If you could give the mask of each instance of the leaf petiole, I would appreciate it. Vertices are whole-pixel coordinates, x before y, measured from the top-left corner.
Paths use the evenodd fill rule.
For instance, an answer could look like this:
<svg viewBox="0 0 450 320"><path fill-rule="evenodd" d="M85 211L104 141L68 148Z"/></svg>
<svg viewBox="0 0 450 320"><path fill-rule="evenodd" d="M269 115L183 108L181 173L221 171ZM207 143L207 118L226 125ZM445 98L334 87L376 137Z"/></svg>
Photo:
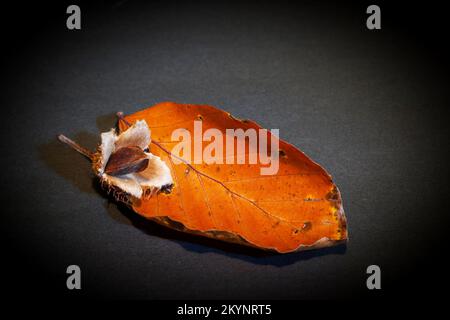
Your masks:
<svg viewBox="0 0 450 320"><path fill-rule="evenodd" d="M58 136L58 140L66 144L78 152L86 157L92 161L94 157L94 153L85 148L81 146L77 143L70 139L64 135L63 134L59 134Z"/></svg>

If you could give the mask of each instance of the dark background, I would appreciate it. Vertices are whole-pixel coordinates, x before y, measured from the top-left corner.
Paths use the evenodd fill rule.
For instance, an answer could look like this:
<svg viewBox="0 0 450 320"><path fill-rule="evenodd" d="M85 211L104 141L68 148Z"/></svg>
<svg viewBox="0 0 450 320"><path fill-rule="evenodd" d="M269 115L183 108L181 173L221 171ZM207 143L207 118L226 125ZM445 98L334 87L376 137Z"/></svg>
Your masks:
<svg viewBox="0 0 450 320"><path fill-rule="evenodd" d="M417 4L373 2L381 7L382 30L371 31L366 28L366 9L372 2L188 2L79 2L82 13L82 30L66 30L67 3L1 4L2 68L1 176L2 288L13 298L72 298L76 297L182 299L257 299L419 297L432 294L448 280L445 258L448 227L448 88L448 30L444 8L437 3ZM237 117L253 119L266 128L280 128L280 135L329 170L341 190L348 222L350 242L346 246L286 255L265 255L258 251L177 233L155 225L108 200L93 178L88 160L57 142L55 136L62 132L93 150L99 140L99 133L115 125L114 112L121 110L129 114L162 101L208 104L227 110ZM82 269L82 291L66 290L66 266L77 263ZM382 291L366 290L366 268L375 263L382 269Z"/></svg>

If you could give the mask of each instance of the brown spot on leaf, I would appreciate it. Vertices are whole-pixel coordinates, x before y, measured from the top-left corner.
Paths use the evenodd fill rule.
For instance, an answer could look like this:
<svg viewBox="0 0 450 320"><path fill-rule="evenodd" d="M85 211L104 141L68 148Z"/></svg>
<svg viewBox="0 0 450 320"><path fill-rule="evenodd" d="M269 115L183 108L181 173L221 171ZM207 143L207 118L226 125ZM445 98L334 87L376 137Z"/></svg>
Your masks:
<svg viewBox="0 0 450 320"><path fill-rule="evenodd" d="M307 231L311 229L312 225L313 224L309 221L307 221L303 224L302 229L302 231Z"/></svg>
<svg viewBox="0 0 450 320"><path fill-rule="evenodd" d="M328 201L338 201L339 199L339 194L337 188L334 187L325 197Z"/></svg>

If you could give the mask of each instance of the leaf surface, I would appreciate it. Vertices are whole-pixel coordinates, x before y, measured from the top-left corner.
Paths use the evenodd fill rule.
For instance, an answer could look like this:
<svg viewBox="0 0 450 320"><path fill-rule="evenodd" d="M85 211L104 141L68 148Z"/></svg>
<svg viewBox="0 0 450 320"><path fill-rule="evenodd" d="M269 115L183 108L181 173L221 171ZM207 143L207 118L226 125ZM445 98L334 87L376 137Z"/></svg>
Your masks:
<svg viewBox="0 0 450 320"><path fill-rule="evenodd" d="M347 241L346 221L339 191L326 171L295 147L280 139L279 144L280 152L278 173L274 175L261 175L260 168L268 165L256 164L237 164L236 157L238 156L236 147L233 164L212 164L176 163L169 153L179 141L171 141L172 132L176 129L185 128L193 134L195 120L201 120L203 132L210 128L217 128L225 134L227 129L260 129L261 127L252 121L236 119L226 112L211 106L182 104L165 102L125 117L126 121L133 123L144 118L150 128L152 141L150 151L161 158L169 167L175 184L171 194L160 193L133 203L133 209L142 216L179 230L232 242L237 242L282 253L329 246ZM124 131L127 127L124 121L119 121L119 129ZM246 154L258 151L249 147L247 142ZM210 142L203 142L204 149ZM269 132L269 147L271 137Z"/></svg>

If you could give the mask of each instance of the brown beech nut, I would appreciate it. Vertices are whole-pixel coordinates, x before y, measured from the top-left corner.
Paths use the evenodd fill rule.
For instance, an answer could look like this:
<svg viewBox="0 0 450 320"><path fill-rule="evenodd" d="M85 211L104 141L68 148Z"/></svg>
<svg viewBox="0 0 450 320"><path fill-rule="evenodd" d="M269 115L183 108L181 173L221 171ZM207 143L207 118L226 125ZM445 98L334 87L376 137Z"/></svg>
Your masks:
<svg viewBox="0 0 450 320"><path fill-rule="evenodd" d="M134 146L129 147L123 147L119 149L112 153L105 168L105 173L113 176L124 175L129 173L140 172L146 169L148 165L149 161L148 157L143 151L140 147Z"/></svg>

